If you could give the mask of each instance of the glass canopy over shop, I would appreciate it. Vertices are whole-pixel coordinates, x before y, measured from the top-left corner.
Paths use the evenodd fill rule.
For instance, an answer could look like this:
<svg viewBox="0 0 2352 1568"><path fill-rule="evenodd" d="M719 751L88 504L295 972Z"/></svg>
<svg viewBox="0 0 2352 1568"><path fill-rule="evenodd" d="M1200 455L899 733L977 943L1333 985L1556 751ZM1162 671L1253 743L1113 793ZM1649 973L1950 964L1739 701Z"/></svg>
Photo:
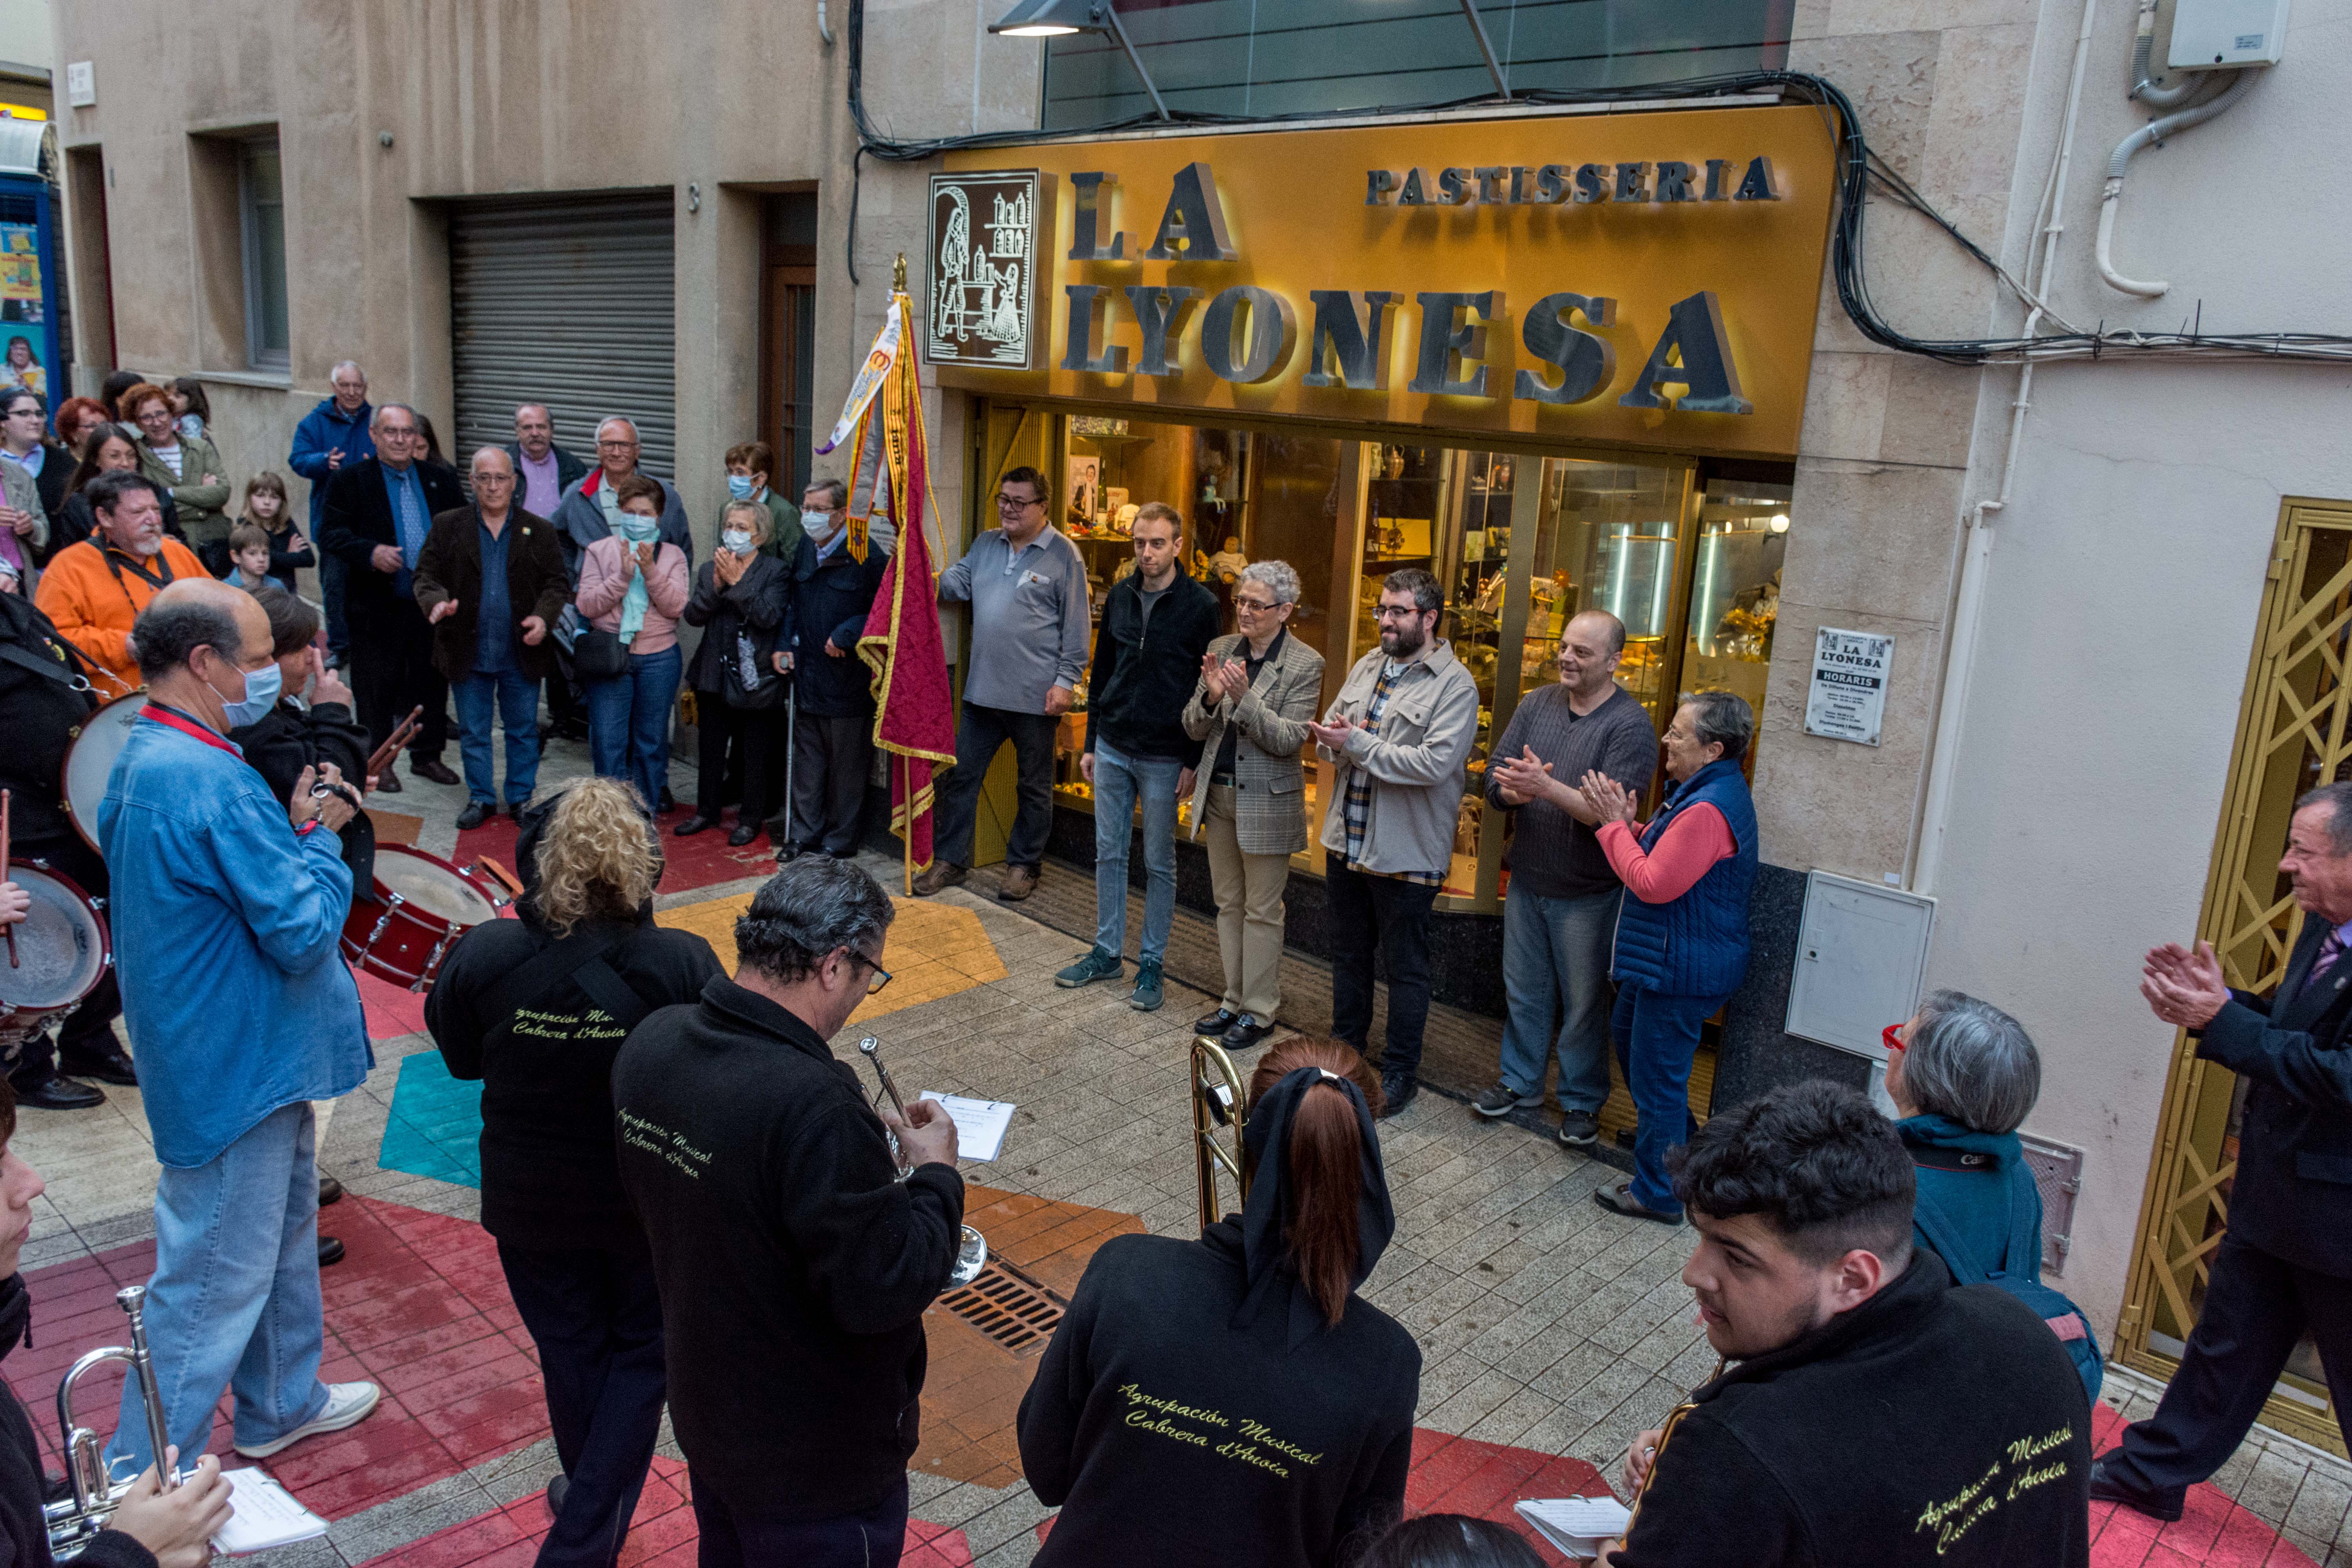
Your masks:
<svg viewBox="0 0 2352 1568"><path fill-rule="evenodd" d="M1055 479L1055 525L1074 541L1087 564L1097 619L1107 590L1133 570L1130 535L1136 509L1154 500L1173 503L1188 521L1186 567L1229 606L1234 579L1247 563L1278 558L1297 570L1304 589L1289 629L1325 657L1325 703L1333 699L1351 662L1377 644L1372 610L1388 573L1416 566L1435 574L1446 595L1440 630L1480 687L1478 731L1441 908L1494 908L1506 889L1509 814L1486 810L1482 791L1488 751L1523 692L1557 679L1554 650L1569 618L1587 608L1608 609L1626 625L1628 644L1617 677L1664 731L1679 692L1719 687L1761 707L1778 610L1780 570L1791 518L1786 469L1745 463L1735 479L1696 459L1570 458L1370 439L1361 435L1181 423L991 402L980 425L992 472L1028 463ZM1078 773L1086 726L1083 693L1057 735L1055 784L1059 803L1091 810L1091 792ZM1309 756L1307 806L1318 832L1333 771ZM1322 851L1312 844L1295 865L1319 875Z"/></svg>

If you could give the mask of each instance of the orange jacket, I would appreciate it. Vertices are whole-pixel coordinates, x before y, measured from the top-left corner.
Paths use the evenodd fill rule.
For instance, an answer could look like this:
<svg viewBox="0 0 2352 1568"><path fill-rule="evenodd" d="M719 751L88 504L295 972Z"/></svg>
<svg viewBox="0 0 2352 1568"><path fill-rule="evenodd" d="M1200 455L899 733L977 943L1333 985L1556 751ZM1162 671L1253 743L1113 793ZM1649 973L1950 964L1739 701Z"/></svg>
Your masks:
<svg viewBox="0 0 2352 1568"><path fill-rule="evenodd" d="M44 569L34 601L79 653L112 676L118 687L99 681L100 697L112 697L142 685L137 664L126 647L134 619L159 590L133 568L134 558L106 547L101 537L94 536L58 552ZM188 547L167 535L160 554L142 564L163 582L211 577Z"/></svg>

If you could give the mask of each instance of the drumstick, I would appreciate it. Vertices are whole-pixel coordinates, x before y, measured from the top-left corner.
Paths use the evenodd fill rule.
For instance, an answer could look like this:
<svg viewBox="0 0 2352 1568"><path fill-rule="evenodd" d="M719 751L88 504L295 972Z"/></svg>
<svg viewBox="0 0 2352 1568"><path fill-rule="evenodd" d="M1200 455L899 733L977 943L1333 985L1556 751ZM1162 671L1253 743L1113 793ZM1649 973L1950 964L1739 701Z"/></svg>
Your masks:
<svg viewBox="0 0 2352 1568"><path fill-rule="evenodd" d="M6 868L9 862L11 791L0 788L0 880L6 880ZM21 967L14 922L0 928L5 933L9 965L12 969Z"/></svg>
<svg viewBox="0 0 2352 1568"><path fill-rule="evenodd" d="M488 876L504 889L509 900L520 898L525 890L519 880L500 863L488 855L482 855L476 862L477 868Z"/></svg>
<svg viewBox="0 0 2352 1568"><path fill-rule="evenodd" d="M409 715L403 720L384 743L369 759L365 769L368 776L377 775L396 758L400 751L421 727L420 720L423 710L421 704L413 708Z"/></svg>

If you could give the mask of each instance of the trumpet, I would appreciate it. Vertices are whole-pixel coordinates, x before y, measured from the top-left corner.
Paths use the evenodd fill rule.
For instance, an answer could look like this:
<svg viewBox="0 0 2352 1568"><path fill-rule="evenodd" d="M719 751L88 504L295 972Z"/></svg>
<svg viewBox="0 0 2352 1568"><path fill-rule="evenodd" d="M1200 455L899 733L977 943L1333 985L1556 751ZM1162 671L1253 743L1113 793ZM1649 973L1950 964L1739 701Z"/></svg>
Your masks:
<svg viewBox="0 0 2352 1568"><path fill-rule="evenodd" d="M44 1518L53 1560L62 1563L79 1556L93 1538L107 1526L133 1483L110 1481L98 1433L77 1423L72 1396L77 1382L88 1373L110 1362L123 1362L139 1383L152 1448L163 1488L176 1485L176 1475L163 1465L168 1441L163 1409L143 1323L145 1287L129 1286L119 1290L115 1299L129 1318L130 1346L95 1349L76 1361L58 1388L57 1402L72 1496L45 1506Z"/></svg>
<svg viewBox="0 0 2352 1568"><path fill-rule="evenodd" d="M1246 1119L1246 1085L1217 1036L1203 1035L1195 1037L1191 1053L1192 1107L1201 1223L1204 1229L1221 1220L1218 1173L1221 1168L1231 1175L1237 1187L1236 1207L1245 1205L1252 1180L1244 1143ZM1232 1146L1229 1152L1218 1135L1220 1127L1232 1129Z"/></svg>
<svg viewBox="0 0 2352 1568"><path fill-rule="evenodd" d="M961 1226L961 1245L947 1282L950 1289L970 1285L986 1268L989 1253L983 1233L968 1224ZM878 1037L868 1036L860 1040L858 1048L874 1068L882 1091L903 1122L906 1119L906 1105L888 1070L880 1058ZM885 1128L898 1168L898 1179L904 1182L913 1171L896 1135Z"/></svg>

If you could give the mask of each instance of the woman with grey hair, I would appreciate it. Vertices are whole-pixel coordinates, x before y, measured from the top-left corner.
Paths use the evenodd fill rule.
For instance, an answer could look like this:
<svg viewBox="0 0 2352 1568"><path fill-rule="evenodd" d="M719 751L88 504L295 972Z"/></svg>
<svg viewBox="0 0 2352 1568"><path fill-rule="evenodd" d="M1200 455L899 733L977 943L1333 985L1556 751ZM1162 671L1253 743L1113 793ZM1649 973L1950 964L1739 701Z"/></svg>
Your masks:
<svg viewBox="0 0 2352 1568"><path fill-rule="evenodd" d="M1941 1258L1959 1284L1997 1281L2029 1301L2065 1342L2092 1398L2096 1399L2103 1368L2096 1342L2078 1310L2039 1279L2042 1203L2017 1132L2039 1097L2042 1067L2034 1043L2017 1019L1987 1002L1948 988L1929 994L1909 1022L1886 1028L1886 1092L1897 1110L1896 1129L1916 1165L1914 1243Z"/></svg>
<svg viewBox="0 0 2352 1568"><path fill-rule="evenodd" d="M1703 1025L1742 984L1749 957L1748 901L1759 862L1758 823L1741 763L1754 732L1754 717L1744 699L1713 689L1685 696L1664 738L1665 772L1671 782L1648 825L1634 825L1639 802L1614 779L1598 770L1588 771L1580 786L1598 823L1598 841L1627 891L1620 909L1611 975L1621 987L1612 1016L1612 1036L1637 1113L1634 1179L1597 1189L1594 1201L1620 1215L1679 1224L1683 1212L1667 1173L1667 1157L1696 1128L1687 1102L1689 1073Z"/></svg>
<svg viewBox="0 0 2352 1568"><path fill-rule="evenodd" d="M1286 915L1283 898L1291 856L1307 846L1301 749L1319 699L1324 664L1321 655L1286 631L1301 593L1299 576L1288 563L1269 560L1244 566L1231 590L1238 632L1213 640L1202 662L1202 674L1181 718L1187 734L1203 744L1190 809L1191 834L1198 839L1205 823L1224 980L1219 1007L1195 1021L1195 1033L1218 1037L1229 1049L1256 1046L1271 1032L1279 1002L1279 966Z"/></svg>

